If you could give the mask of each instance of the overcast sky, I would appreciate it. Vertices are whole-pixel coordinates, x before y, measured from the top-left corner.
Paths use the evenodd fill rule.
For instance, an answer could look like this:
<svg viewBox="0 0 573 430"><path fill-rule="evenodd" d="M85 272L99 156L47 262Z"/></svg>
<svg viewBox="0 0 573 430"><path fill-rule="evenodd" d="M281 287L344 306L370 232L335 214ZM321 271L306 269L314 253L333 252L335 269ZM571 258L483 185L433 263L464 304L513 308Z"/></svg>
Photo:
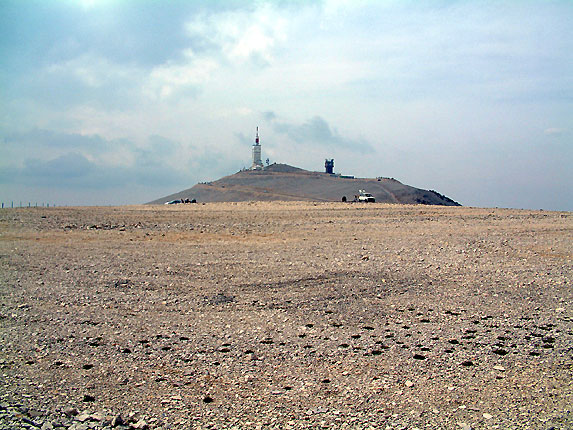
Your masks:
<svg viewBox="0 0 573 430"><path fill-rule="evenodd" d="M256 126L260 128L263 159L322 172L325 158L335 158L335 172L363 177L392 177L412 186L436 190L468 206L573 210L573 1L340 1L242 1L0 0L0 201L47 202L64 205L143 203L249 167Z"/></svg>

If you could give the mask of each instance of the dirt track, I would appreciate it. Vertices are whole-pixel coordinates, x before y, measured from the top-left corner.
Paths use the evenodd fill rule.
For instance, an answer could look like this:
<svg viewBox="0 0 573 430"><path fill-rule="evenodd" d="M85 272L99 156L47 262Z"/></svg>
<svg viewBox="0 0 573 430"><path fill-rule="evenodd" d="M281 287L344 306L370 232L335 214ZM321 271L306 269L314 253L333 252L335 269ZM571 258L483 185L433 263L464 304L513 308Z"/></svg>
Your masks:
<svg viewBox="0 0 573 430"><path fill-rule="evenodd" d="M573 429L573 308L572 301L573 219L571 213L423 206L291 203L224 203L162 207L13 209L0 211L0 312L1 376L0 428L38 428L230 428L471 428Z"/></svg>

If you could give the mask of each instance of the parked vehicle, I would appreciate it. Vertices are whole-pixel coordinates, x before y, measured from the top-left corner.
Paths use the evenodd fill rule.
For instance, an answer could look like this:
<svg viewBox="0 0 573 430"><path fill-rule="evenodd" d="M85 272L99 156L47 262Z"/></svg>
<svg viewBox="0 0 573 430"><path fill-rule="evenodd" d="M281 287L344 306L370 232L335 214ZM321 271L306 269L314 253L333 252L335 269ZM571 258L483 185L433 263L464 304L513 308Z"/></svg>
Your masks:
<svg viewBox="0 0 573 430"><path fill-rule="evenodd" d="M369 193L365 192L365 190L359 190L360 195L359 193L358 200L360 202L375 202L375 199L373 195Z"/></svg>

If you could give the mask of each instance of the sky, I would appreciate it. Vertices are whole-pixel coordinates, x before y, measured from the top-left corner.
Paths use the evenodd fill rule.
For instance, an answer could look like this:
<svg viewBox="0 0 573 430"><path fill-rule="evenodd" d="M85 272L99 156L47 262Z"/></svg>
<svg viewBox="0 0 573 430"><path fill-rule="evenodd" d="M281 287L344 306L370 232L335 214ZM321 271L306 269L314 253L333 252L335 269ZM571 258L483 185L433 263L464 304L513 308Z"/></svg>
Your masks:
<svg viewBox="0 0 573 430"><path fill-rule="evenodd" d="M408 185L435 190L467 206L573 211L573 1L322 0L318 1L0 0L0 201L65 205L118 205L143 203L234 173L251 164L251 147L259 126L263 159L323 172L325 159L335 158L335 172L358 177L392 177Z"/></svg>

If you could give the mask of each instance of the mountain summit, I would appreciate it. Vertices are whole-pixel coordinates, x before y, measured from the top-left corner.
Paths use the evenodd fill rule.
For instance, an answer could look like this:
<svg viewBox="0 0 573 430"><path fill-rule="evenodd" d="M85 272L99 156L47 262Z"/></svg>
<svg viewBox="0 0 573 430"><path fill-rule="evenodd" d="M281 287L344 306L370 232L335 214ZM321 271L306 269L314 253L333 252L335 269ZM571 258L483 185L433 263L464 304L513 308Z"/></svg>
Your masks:
<svg viewBox="0 0 573 430"><path fill-rule="evenodd" d="M148 204L161 204L178 199L194 199L199 202L278 201L341 201L344 197L351 202L361 189L373 195L378 203L388 203L460 206L457 202L433 190L424 190L406 185L392 178L362 178L309 171L288 165L275 163L260 170L245 170L212 182L200 183L188 189L154 200Z"/></svg>

